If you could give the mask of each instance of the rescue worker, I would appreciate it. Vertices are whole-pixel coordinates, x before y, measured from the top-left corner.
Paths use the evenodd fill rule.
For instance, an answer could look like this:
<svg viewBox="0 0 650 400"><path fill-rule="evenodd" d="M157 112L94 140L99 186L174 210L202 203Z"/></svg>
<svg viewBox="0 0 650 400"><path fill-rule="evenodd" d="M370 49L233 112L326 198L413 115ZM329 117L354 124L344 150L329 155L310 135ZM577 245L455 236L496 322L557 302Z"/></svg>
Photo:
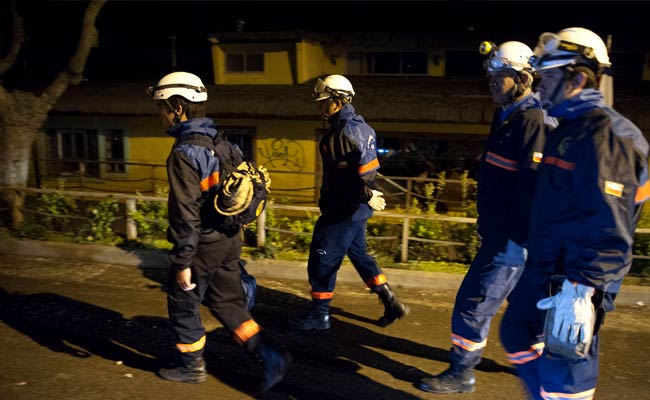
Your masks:
<svg viewBox="0 0 650 400"><path fill-rule="evenodd" d="M167 297L170 322L177 336L178 364L170 368L162 368L157 372L162 379L187 383L197 383L205 381L207 377L203 353L206 342L206 332L201 322L198 308L203 303L244 348L260 357L264 364L264 374L259 390L266 391L281 380L290 361L288 353L264 337L261 329L248 312L240 277L239 259L241 252L241 232L220 232L210 209L214 206L205 200L218 189L220 167L219 162L208 146L201 145L201 140L208 139L208 144L214 140L217 130L212 120L204 117L207 91L200 78L188 72L174 72L165 76L154 86L147 90L157 104L163 128L176 140L167 159L167 171L169 183L168 214L169 218L168 239L173 245L169 257L171 264L169 272Z"/></svg>
<svg viewBox="0 0 650 400"><path fill-rule="evenodd" d="M475 378L473 370L480 361L485 347L492 319L521 276L526 260L526 243L529 224L529 217L537 169L541 160L546 133L545 116L538 99L533 95L532 88L533 79L528 61L533 51L521 42L509 41L497 46L489 42L482 42L479 52L487 56L484 64L493 101L498 105L493 116L490 133L479 166L477 197L478 225L477 229L481 240L481 245L458 290L452 316L450 362L449 368L434 377L424 378L415 384L419 389L433 393L456 393L473 392L475 388Z"/></svg>
<svg viewBox="0 0 650 400"><path fill-rule="evenodd" d="M531 229L527 244L529 260L521 280L513 293L502 323L501 337L510 361L514 364L531 397L535 399L593 399L598 373L598 330L606 312L613 310L613 301L632 262L633 237L642 206L650 194L647 163L648 143L637 127L606 104L598 85L601 75L607 73L611 66L606 45L598 35L587 29L575 27L541 35L530 64L541 77L537 87L543 107L561 122L549 137L539 174L537 191L533 203ZM545 309L548 314L545 325Z"/></svg>
<svg viewBox="0 0 650 400"><path fill-rule="evenodd" d="M380 326L385 327L408 314L409 308L398 300L373 257L367 253L366 225L374 210L382 211L385 207L384 194L376 189L375 180L379 164L376 152L376 133L355 110L351 103L355 92L349 80L342 75L331 75L317 81L313 94L324 123L330 123L319 144L323 168L323 179L320 191L319 206L322 213L314 227L308 262L308 272L312 300L310 309L304 315L291 321L293 328L303 331L326 331L330 329L329 306L334 294L337 273L346 254L361 277L372 293L377 293L384 306L384 314L377 320Z"/></svg>

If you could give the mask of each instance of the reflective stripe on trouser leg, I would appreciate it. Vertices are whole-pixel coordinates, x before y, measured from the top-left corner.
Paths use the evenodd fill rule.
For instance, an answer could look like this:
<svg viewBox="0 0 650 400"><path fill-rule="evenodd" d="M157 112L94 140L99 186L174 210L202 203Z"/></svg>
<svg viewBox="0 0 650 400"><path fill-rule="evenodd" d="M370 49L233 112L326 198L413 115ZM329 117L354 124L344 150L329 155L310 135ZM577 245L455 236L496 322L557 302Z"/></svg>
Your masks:
<svg viewBox="0 0 650 400"><path fill-rule="evenodd" d="M541 385L540 378L540 363L544 349L543 336L543 323L544 313L536 308L537 301L546 295L542 292L545 285L543 277L535 272L535 266L528 264L516 286L509 297L508 307L503 317L500 332L500 336L508 359L515 367L518 375L532 398L536 400L541 399L540 390Z"/></svg>
<svg viewBox="0 0 650 400"><path fill-rule="evenodd" d="M586 357L579 360L573 360L545 351L539 362L539 366L541 385L541 398L548 400L591 400L594 396L598 373L598 349L599 335L593 337L591 346Z"/></svg>
<svg viewBox="0 0 650 400"><path fill-rule="evenodd" d="M181 343L177 343L176 346L178 350L182 353L189 353L196 352L202 350L205 346L206 340L206 336L204 335L197 341L193 343L187 343L189 344Z"/></svg>
<svg viewBox="0 0 650 400"><path fill-rule="evenodd" d="M454 310L452 316L452 340L453 346L450 356L452 364L468 368L473 368L480 362L483 351L486 345L491 321L519 277L521 268L512 268L494 265L493 258L504 245L506 238L489 239L484 240L478 252L462 282L456 296Z"/></svg>
<svg viewBox="0 0 650 400"><path fill-rule="evenodd" d="M239 344L243 346L250 339L261 331L260 326L252 319L248 320L243 323L233 331L233 337Z"/></svg>

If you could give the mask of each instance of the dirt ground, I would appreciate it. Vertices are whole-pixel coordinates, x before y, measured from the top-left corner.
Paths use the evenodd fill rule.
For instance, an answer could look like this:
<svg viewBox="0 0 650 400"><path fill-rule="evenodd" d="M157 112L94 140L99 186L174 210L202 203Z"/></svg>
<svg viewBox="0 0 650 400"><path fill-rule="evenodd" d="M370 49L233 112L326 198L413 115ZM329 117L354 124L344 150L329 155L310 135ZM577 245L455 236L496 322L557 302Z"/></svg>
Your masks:
<svg viewBox="0 0 650 400"><path fill-rule="evenodd" d="M497 336L500 313L495 320L484 359L477 369L477 389L475 393L440 396L419 391L412 384L419 378L445 370L450 344L449 324L455 291L396 287L396 292L413 310L408 317L387 328L378 327L375 322L383 310L375 295L370 295L362 284L339 284L333 304L333 321L331 334L318 336L299 335L288 329L287 320L306 308L308 291L305 277L279 279L267 276L258 277L259 291L253 315L271 336L291 351L295 360L284 381L262 397L255 395L261 364L238 346L206 309L202 309L203 321L209 333L206 355L210 376L206 383L193 385L166 382L155 376L155 370L171 355L173 339L167 320L163 271L67 260L5 255L0 258L0 349L0 399L80 399L227 399L424 399L435 398L508 400L525 398L518 380L507 363ZM601 334L601 372L596 399L650 399L650 359L645 355L650 349L650 312L645 305L620 307L609 315Z"/></svg>

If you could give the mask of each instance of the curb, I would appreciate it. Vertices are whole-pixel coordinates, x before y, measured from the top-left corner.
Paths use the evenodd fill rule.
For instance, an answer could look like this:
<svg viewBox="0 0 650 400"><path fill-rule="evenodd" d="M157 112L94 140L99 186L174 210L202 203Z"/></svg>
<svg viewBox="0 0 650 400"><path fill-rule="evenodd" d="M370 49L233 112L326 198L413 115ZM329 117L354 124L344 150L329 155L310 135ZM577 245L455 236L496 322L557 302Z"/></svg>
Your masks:
<svg viewBox="0 0 650 400"><path fill-rule="evenodd" d="M0 237L0 255L15 255L35 257L70 259L93 262L137 267L143 269L166 269L169 265L166 250L126 250L115 247L91 244L81 244ZM431 290L457 290L464 276L460 274L382 268L393 287L416 288ZM257 278L300 280L307 282L307 262L265 259L259 260L247 260L246 268L249 273ZM634 306L641 302L645 305L650 305L650 286L623 285L616 299L616 305ZM343 264L337 275L337 282L362 283L353 266Z"/></svg>

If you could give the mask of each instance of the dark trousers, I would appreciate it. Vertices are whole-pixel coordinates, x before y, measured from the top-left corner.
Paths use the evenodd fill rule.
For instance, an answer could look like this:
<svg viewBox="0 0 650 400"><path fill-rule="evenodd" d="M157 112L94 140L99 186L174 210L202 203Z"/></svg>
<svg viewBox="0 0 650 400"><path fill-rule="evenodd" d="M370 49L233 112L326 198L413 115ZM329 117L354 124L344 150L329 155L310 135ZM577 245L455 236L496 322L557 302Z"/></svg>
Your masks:
<svg viewBox="0 0 650 400"><path fill-rule="evenodd" d="M494 256L499 252L504 252L508 236L501 235L494 237L485 237L480 248L461 284L457 294L452 317L452 347L450 356L452 364L468 368L474 368L480 361L486 344L492 318L515 286L523 270L523 266L516 267L508 266L494 266L493 261Z"/></svg>
<svg viewBox="0 0 650 400"><path fill-rule="evenodd" d="M233 237L219 241L198 244L198 252L193 261L192 270L192 282L196 284L196 288L190 291L183 291L176 282L176 270L170 268L168 283L168 306L169 318L178 338L178 343L187 345L201 342L205 334L205 330L202 324L198 308L203 303L220 322L227 329L232 332L243 323L251 319L251 315L247 309L245 297L240 278L239 260L241 253L241 239L238 234ZM196 350L200 350L204 346L199 346Z"/></svg>
<svg viewBox="0 0 650 400"><path fill-rule="evenodd" d="M579 360L572 360L545 350L543 344L543 335L545 311L537 309L536 304L539 300L550 295L550 282L554 264L545 268L531 260L513 293L503 319L501 329L501 338L509 359L517 369L518 375L522 380L533 399L554 398L592 398L598 375L598 336L594 335L587 357Z"/></svg>
<svg viewBox="0 0 650 400"><path fill-rule="evenodd" d="M336 275L345 256L348 255L356 270L367 285L372 288L378 283L377 277L383 276L373 257L367 254L366 233L366 227L367 219L359 220L348 220L325 215L321 215L315 226L311 243L308 264L308 272L309 280L313 293L333 293L336 282ZM327 298L322 300L327 302Z"/></svg>

